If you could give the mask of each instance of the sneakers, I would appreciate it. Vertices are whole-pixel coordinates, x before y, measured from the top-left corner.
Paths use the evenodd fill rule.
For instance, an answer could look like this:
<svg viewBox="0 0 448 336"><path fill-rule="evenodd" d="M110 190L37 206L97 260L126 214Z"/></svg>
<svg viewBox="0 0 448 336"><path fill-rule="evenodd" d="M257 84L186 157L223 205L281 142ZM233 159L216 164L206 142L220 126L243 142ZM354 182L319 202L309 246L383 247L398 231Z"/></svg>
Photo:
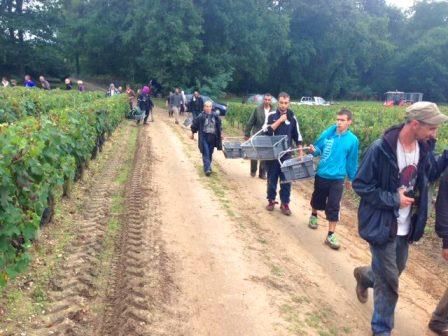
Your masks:
<svg viewBox="0 0 448 336"><path fill-rule="evenodd" d="M269 203L268 204L266 207L266 210L271 211L273 211L276 203L277 204L279 203L274 201L274 200L268 200Z"/></svg>
<svg viewBox="0 0 448 336"><path fill-rule="evenodd" d="M354 269L354 276L357 282L356 289L356 294L359 301L363 304L367 302L368 298L368 288L362 285L362 280L361 267L358 267Z"/></svg>
<svg viewBox="0 0 448 336"><path fill-rule="evenodd" d="M206 176L210 176L212 172L211 170L207 170L205 173Z"/></svg>
<svg viewBox="0 0 448 336"><path fill-rule="evenodd" d="M331 248L335 250L337 250L340 248L340 244L334 233L330 235L327 235L327 237L325 240L325 244L326 244Z"/></svg>
<svg viewBox="0 0 448 336"><path fill-rule="evenodd" d="M448 327L447 325L443 326L440 322L438 323L435 321L430 321L428 325L429 329L435 333L440 336L448 336Z"/></svg>
<svg viewBox="0 0 448 336"><path fill-rule="evenodd" d="M280 207L281 212L285 215L287 216L291 215L291 209L290 211L289 206L288 204L284 204L282 203Z"/></svg>
<svg viewBox="0 0 448 336"><path fill-rule="evenodd" d="M255 177L256 176L256 172L252 172L250 173L251 177Z"/></svg>
<svg viewBox="0 0 448 336"><path fill-rule="evenodd" d="M266 180L267 178L266 174L262 174L258 176L260 178L258 179Z"/></svg>
<svg viewBox="0 0 448 336"><path fill-rule="evenodd" d="M311 215L309 219L309 222L308 227L312 229L317 229L318 227L318 220L317 216Z"/></svg>

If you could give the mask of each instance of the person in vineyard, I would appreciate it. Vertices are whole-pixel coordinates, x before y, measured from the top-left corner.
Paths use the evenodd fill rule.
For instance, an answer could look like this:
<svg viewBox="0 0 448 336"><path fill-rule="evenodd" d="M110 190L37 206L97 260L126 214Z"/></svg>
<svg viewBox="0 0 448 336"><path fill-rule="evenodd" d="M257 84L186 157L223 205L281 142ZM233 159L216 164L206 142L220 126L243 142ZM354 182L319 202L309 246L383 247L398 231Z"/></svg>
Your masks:
<svg viewBox="0 0 448 336"><path fill-rule="evenodd" d="M32 88L37 86L36 85L34 81L32 79L30 75L25 75L25 76L24 80L25 78L24 86L28 88Z"/></svg>
<svg viewBox="0 0 448 336"><path fill-rule="evenodd" d="M82 80L78 80L77 82L78 88L78 92L83 93L81 92L85 92L86 88L85 90L85 86Z"/></svg>
<svg viewBox="0 0 448 336"><path fill-rule="evenodd" d="M2 86L5 87L9 87L10 85L10 84L7 78L6 77L2 77Z"/></svg>
<svg viewBox="0 0 448 336"><path fill-rule="evenodd" d="M73 86L72 82L70 78L66 78L65 81L65 90L72 90Z"/></svg>
<svg viewBox="0 0 448 336"><path fill-rule="evenodd" d="M141 91L141 92L138 97L138 105L141 110L144 111L145 115L144 120L144 124L147 124L148 118L151 113L151 121L155 121L152 115L153 103L150 97L149 92L149 88L148 86L144 86ZM140 121L141 120L137 120L137 125Z"/></svg>
<svg viewBox="0 0 448 336"><path fill-rule="evenodd" d="M175 92L174 93L171 97L171 100L172 114L174 114L175 121L175 125L179 123L179 117L181 105L184 104L183 98L179 88L175 88Z"/></svg>
<svg viewBox="0 0 448 336"><path fill-rule="evenodd" d="M195 118L193 119L191 127L191 139L194 140L194 134L198 132L198 146L203 158L203 169L206 176L210 176L212 172L212 157L215 147L218 150L222 150L222 136L221 119L212 110L212 102L207 100L204 104L204 111Z"/></svg>
<svg viewBox="0 0 448 336"><path fill-rule="evenodd" d="M356 293L361 304L368 301L368 288L373 288L374 300L374 310L371 324L373 335L390 336L394 325L394 313L398 297L399 277L405 268L408 257L409 244L418 241L423 235L428 215L429 183L438 177L441 164L435 161L434 152L438 125L448 121L448 117L441 113L436 104L428 102L419 102L407 107L405 123L389 128L380 139L376 140L365 153L357 174L353 182L353 188L361 199L358 211L358 228L360 236L369 243L372 257L371 266L355 267L354 275L357 282Z"/></svg>
<svg viewBox="0 0 448 336"><path fill-rule="evenodd" d="M245 132L244 136L245 140L249 140L250 136L256 133L261 130L266 121L266 119L270 113L276 111L272 104L272 96L270 93L266 93L263 98L263 104L261 104L253 110L245 127ZM250 175L255 178L257 171L257 165L258 167L258 175L260 179L266 179L266 170L264 161L251 160L250 165Z"/></svg>
<svg viewBox="0 0 448 336"><path fill-rule="evenodd" d="M179 88L181 96L182 96L182 103L180 107L180 109L179 111L182 116L187 110L187 105L186 107L187 102L185 94L183 89L181 88Z"/></svg>
<svg viewBox="0 0 448 336"><path fill-rule="evenodd" d="M195 91L189 103L189 105L188 110L192 113L192 117L195 118L203 111L204 104L203 100L198 91Z"/></svg>
<svg viewBox="0 0 448 336"><path fill-rule="evenodd" d="M46 80L44 76L40 76L39 79L41 86L43 90L50 90L51 88L50 83Z"/></svg>
<svg viewBox="0 0 448 336"><path fill-rule="evenodd" d="M110 97L115 95L120 93L118 91L117 89L116 89L114 84L112 83L111 83L108 90L107 91L106 95Z"/></svg>
<svg viewBox="0 0 448 336"><path fill-rule="evenodd" d="M136 105L136 94L134 90L133 90L129 84L127 84L126 87L126 91L125 91L129 99L129 103L130 109L131 111Z"/></svg>
<svg viewBox="0 0 448 336"><path fill-rule="evenodd" d="M173 113L172 110L172 101L173 93L174 92L170 91L166 99L166 105L168 113L168 115L171 119Z"/></svg>
<svg viewBox="0 0 448 336"><path fill-rule="evenodd" d="M335 234L336 225L339 220L340 204L342 198L344 187L344 179L346 189L351 189L351 182L355 177L358 165L358 157L359 139L348 129L352 122L352 112L347 109L342 109L337 114L336 126L335 124L323 132L316 141L314 145L310 145L310 152L316 156L320 156L320 160L318 165L314 183L314 189L310 203L312 210L308 226L312 229L317 229L318 225L317 210L325 210L326 217L329 222L329 229L324 243L336 250L340 248L340 244Z"/></svg>
<svg viewBox="0 0 448 336"><path fill-rule="evenodd" d="M265 125L263 126L264 134L272 136L273 135L286 135L288 139L288 146L292 147L292 140L299 148L299 155L302 155L302 137L299 128L299 124L292 110L289 109L290 101L290 96L285 92L280 92L278 100L278 106L277 110L268 114ZM280 210L285 215L291 215L291 211L289 206L291 190L291 183L284 183L285 177L281 170L279 160L274 160L270 161L266 161L267 175L268 182L267 185L267 194L268 204L265 208L269 211L273 211L276 203L277 185L280 181L280 197L281 203ZM288 154L283 156L282 160L287 160L290 156Z"/></svg>
<svg viewBox="0 0 448 336"><path fill-rule="evenodd" d="M438 194L435 206L435 215L436 219L435 228L437 234L442 240L442 257L448 262L448 170L446 170L440 180ZM441 336L448 336L448 286L435 310L432 315L431 319L428 326L430 330Z"/></svg>

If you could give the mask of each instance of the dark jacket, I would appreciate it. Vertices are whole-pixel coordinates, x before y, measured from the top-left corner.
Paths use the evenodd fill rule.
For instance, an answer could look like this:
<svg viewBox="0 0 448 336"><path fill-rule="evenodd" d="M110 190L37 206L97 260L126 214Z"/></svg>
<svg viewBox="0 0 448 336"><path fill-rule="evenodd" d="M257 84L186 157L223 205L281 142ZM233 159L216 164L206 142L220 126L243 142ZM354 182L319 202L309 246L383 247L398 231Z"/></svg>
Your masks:
<svg viewBox="0 0 448 336"><path fill-rule="evenodd" d="M288 146L292 146L293 139L296 145L302 145L302 136L301 136L298 122L293 112L289 108L287 111L287 117L288 123L284 122L274 131L271 125L280 118L281 114L278 109L275 111L270 113L267 118L267 130L264 134L271 135L288 135Z"/></svg>
<svg viewBox="0 0 448 336"><path fill-rule="evenodd" d="M266 118L263 103L256 108L254 110L251 114L249 120L246 125L244 134L247 138L260 130L261 130L266 121ZM275 111L272 105L270 107L270 111L268 112L273 112Z"/></svg>
<svg viewBox="0 0 448 336"><path fill-rule="evenodd" d="M141 110L144 111L148 112L149 111L153 108L153 103L149 95L145 93L141 93L138 97L138 105Z"/></svg>
<svg viewBox="0 0 448 336"><path fill-rule="evenodd" d="M202 97L199 97L197 98L193 96L190 101L189 103L188 110L193 113L198 114L203 111L204 102L203 101Z"/></svg>
<svg viewBox="0 0 448 336"><path fill-rule="evenodd" d="M399 185L399 170L396 151L399 134L404 124L388 129L381 138L375 141L366 152L353 182L353 189L361 198L358 210L358 228L360 236L368 242L374 245L380 245L394 239L397 233L397 220L400 203L398 191ZM432 140L427 142L419 142L420 152L415 190L417 196L412 209L411 226L408 238L409 242L418 241L423 235L428 213L429 191L429 182L435 180L439 173L433 151L436 142Z"/></svg>
<svg viewBox="0 0 448 336"><path fill-rule="evenodd" d="M448 170L445 171L440 180L439 189L437 198L435 206L436 213L436 217L435 230L439 237L443 239L443 248L446 249L448 248Z"/></svg>
<svg viewBox="0 0 448 336"><path fill-rule="evenodd" d="M198 132L199 137L198 142L198 147L202 154L203 151L203 147L202 142L204 135L204 130L203 132L205 120L205 112L201 112L197 117L193 119L191 127L191 131L194 133ZM222 150L222 141L221 136L222 132L221 125L221 120L218 115L217 115L212 112L215 119L216 125L216 139L215 146L218 150Z"/></svg>

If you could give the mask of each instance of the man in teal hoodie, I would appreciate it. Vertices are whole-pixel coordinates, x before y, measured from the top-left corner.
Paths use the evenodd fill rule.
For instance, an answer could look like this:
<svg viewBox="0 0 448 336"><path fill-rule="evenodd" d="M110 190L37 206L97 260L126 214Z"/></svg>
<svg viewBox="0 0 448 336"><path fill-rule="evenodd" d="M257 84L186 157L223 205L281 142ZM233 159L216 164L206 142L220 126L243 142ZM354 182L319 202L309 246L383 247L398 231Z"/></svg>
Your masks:
<svg viewBox="0 0 448 336"><path fill-rule="evenodd" d="M311 201L312 211L309 222L309 227L316 230L318 227L317 210L325 210L326 217L329 222L329 230L325 242L330 247L336 250L340 248L340 244L335 234L336 225L339 220L340 203L342 198L344 186L344 179L347 190L351 188L351 182L355 177L358 166L358 155L359 141L357 137L348 129L352 122L352 111L343 109L337 113L337 119L336 124L324 131L316 141L315 144L310 146L310 151L315 156L321 156L317 169L314 186L314 190Z"/></svg>

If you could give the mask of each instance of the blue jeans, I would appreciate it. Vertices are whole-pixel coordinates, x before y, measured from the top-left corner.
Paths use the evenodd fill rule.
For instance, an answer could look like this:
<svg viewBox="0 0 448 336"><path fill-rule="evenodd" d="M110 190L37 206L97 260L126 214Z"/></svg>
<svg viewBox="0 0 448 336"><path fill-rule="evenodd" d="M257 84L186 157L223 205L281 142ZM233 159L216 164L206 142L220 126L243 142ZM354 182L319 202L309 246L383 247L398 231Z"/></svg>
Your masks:
<svg viewBox="0 0 448 336"><path fill-rule="evenodd" d="M213 154L214 148L214 144L209 143L206 136L204 136L202 140L202 144L203 152L202 150L203 166L204 172L211 171L212 156Z"/></svg>
<svg viewBox="0 0 448 336"><path fill-rule="evenodd" d="M275 200L277 192L277 185L278 181L285 181L285 176L281 171L279 162L275 160L265 162L267 171L267 177L268 181L267 186L267 200ZM289 204L290 200L291 188L291 183L280 183L280 197L281 203L285 204Z"/></svg>
<svg viewBox="0 0 448 336"><path fill-rule="evenodd" d="M405 268L408 257L409 244L406 237L401 236L397 236L394 240L383 245L378 246L374 245L370 245L372 257L372 262L371 266L363 267L361 272L362 276L362 285L366 287L371 287L374 291L374 310L371 324L374 335L390 335L394 325L394 312L398 299L399 277Z"/></svg>

